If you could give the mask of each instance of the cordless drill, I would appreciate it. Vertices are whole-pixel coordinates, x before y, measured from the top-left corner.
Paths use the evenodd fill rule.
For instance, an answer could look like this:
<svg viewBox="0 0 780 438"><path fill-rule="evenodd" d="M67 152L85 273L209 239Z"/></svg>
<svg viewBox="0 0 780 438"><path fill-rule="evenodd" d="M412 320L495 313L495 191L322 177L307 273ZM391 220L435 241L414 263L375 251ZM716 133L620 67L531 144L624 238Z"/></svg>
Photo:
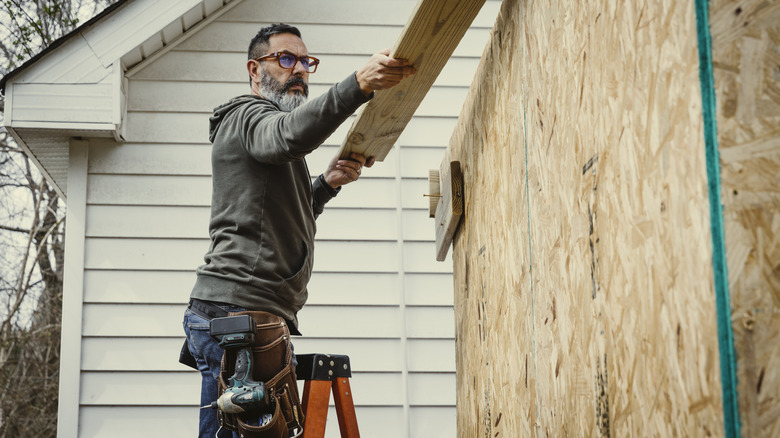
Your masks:
<svg viewBox="0 0 780 438"><path fill-rule="evenodd" d="M217 408L226 414L240 414L258 411L269 406L269 398L264 383L252 380L252 362L253 358L252 345L257 329L254 319L248 315L235 316L212 319L210 323L210 335L225 350L237 349L234 373L228 382L228 387L217 400L202 408Z"/></svg>

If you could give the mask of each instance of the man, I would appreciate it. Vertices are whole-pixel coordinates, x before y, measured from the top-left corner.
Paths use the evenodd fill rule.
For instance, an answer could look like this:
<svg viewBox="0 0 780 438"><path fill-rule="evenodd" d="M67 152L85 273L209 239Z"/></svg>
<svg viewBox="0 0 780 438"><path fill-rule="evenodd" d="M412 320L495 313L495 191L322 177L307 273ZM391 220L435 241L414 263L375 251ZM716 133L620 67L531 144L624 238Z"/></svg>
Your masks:
<svg viewBox="0 0 780 438"><path fill-rule="evenodd" d="M330 89L322 96L307 102L309 75L316 71L319 60L309 56L298 29L288 25L278 24L261 29L250 44L246 66L250 77L251 94L238 97L215 109L210 121L210 140L213 144L212 155L213 189L209 230L211 244L204 258L206 263L197 269L197 279L183 321L190 351L202 375L201 405L208 405L217 398L217 382L223 350L209 337L208 324L211 318L219 315L214 306L225 311L260 310L285 319L291 334L299 334L296 315L307 299L306 287L311 274L315 221L325 205L344 185L357 180L363 167L371 167L374 159L353 153L349 160L333 159L323 173L312 182L304 157L319 146L361 105L372 97L373 91L390 88L416 71L404 61L388 58L389 50L375 54L361 69ZM220 430L214 409L201 409L200 437L214 437Z"/></svg>

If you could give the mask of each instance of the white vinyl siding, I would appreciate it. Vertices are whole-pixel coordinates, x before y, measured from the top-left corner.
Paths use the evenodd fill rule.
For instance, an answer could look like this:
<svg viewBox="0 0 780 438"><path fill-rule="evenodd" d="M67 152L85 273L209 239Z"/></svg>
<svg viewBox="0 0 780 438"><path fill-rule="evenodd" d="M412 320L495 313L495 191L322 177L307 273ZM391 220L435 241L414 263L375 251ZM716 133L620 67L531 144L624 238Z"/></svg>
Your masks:
<svg viewBox="0 0 780 438"><path fill-rule="evenodd" d="M125 143L95 139L90 140L87 184L79 423L81 437L195 436L197 428L200 374L176 362L183 338L181 319L195 276L207 248L211 189L208 119L212 109L235 95L248 93L245 46L261 26L280 21L299 26L310 53L323 61L319 71L310 77L312 97L320 94L361 66L372 53L393 45L413 10L416 1L296 0L282 3L268 0L233 0L230 10L140 69L133 70L128 82ZM364 171L360 181L344 188L319 217L314 266L309 301L299 315L302 337L294 339L296 352L349 354L353 369L352 387L361 435L368 437L455 437L455 363L452 262L436 263L433 224L427 213L428 170L439 166L500 4L489 1L387 159ZM349 120L306 160L313 175L319 174L337 151L353 119ZM338 423L331 407L326 437L338 436ZM122 50L106 45L104 52L117 53Z"/></svg>
<svg viewBox="0 0 780 438"><path fill-rule="evenodd" d="M90 120L96 123L111 123L112 91L112 83L109 76L98 84L14 84L14 96L17 103L14 107L14 122L32 122L43 113L55 117L55 120L66 123ZM62 107L63 100L57 99L52 99L52 96L59 96L65 98L69 104L67 108Z"/></svg>

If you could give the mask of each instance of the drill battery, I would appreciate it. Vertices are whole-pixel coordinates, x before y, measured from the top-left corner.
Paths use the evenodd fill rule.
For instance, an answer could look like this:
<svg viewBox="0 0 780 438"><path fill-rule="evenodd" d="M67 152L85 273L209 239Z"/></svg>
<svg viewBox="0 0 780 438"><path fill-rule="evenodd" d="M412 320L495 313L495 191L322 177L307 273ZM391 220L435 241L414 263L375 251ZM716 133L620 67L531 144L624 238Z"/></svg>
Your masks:
<svg viewBox="0 0 780 438"><path fill-rule="evenodd" d="M223 349L238 348L249 346L254 342L254 338L257 331L256 325L253 319L250 315L240 315L238 316L231 316L219 318L215 318L210 321L210 335Z"/></svg>

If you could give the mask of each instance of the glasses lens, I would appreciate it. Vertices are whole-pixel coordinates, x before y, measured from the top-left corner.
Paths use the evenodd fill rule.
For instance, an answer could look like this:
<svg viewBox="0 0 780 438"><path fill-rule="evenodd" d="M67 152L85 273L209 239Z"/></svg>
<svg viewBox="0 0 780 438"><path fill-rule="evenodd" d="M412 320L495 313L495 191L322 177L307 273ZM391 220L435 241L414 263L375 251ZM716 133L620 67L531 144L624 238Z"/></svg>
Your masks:
<svg viewBox="0 0 780 438"><path fill-rule="evenodd" d="M310 57L306 57L305 60L306 61L302 60L307 71L310 72L317 69L316 68L317 64L318 64L318 60L316 58Z"/></svg>
<svg viewBox="0 0 780 438"><path fill-rule="evenodd" d="M283 54L279 56L279 61L280 65L284 68L292 68L295 64L297 59L294 55L290 54Z"/></svg>

